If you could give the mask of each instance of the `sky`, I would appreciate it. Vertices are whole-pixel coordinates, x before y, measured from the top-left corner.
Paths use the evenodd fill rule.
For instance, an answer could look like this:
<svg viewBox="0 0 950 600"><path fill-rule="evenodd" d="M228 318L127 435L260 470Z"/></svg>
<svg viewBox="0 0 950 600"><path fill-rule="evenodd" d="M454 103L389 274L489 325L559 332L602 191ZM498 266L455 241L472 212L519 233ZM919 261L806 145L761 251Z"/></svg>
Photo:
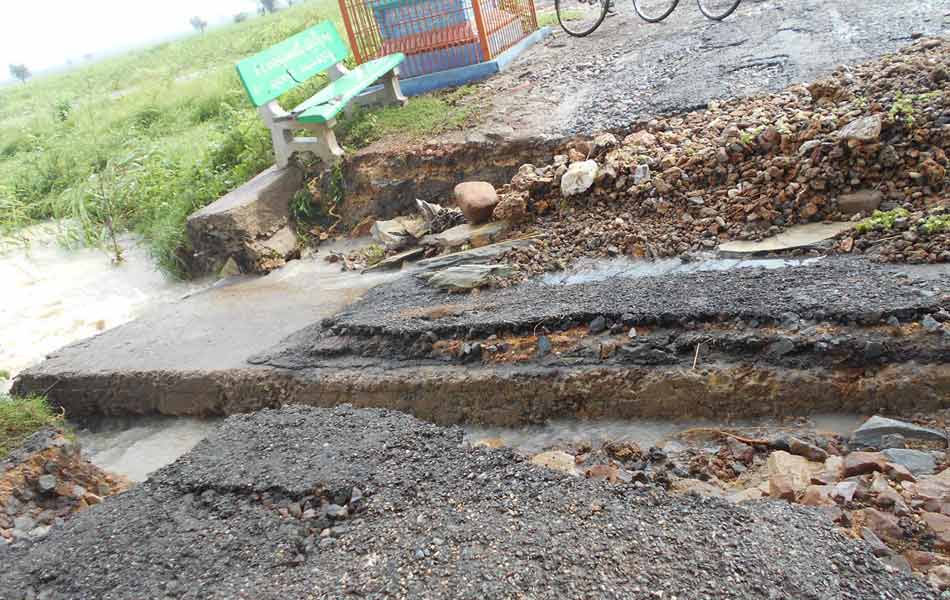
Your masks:
<svg viewBox="0 0 950 600"><path fill-rule="evenodd" d="M88 53L95 55L139 46L191 30L190 17L199 16L211 23L219 22L240 12L253 12L257 4L254 0L0 0L4 5L0 14L0 80L7 76L7 65L22 63L35 72L66 63L69 58L76 62Z"/></svg>

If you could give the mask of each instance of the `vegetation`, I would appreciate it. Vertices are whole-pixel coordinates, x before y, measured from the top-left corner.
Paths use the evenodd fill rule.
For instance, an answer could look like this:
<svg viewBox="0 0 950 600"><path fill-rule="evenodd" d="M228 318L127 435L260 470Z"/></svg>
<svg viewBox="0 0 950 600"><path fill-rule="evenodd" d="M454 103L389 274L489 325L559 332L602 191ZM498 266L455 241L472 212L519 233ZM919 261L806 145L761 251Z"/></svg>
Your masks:
<svg viewBox="0 0 950 600"><path fill-rule="evenodd" d="M69 224L63 237L67 243L96 245L107 248L116 260L122 260L115 233L130 229L143 237L161 267L172 274L184 275L181 251L186 245L184 222L189 213L213 201L274 163L269 134L245 95L234 70L235 62L328 18L340 32L344 32L336 1L313 0L270 14L89 65L59 75L35 78L26 85L0 89L0 236L34 222L57 217ZM459 125L469 113L458 101L467 91L414 98L406 108L363 111L338 125L341 143L351 148L361 147L395 130L424 136ZM315 78L280 99L285 106L295 106L327 84L325 76ZM273 3L262 3L264 11L272 13Z"/></svg>
<svg viewBox="0 0 950 600"><path fill-rule="evenodd" d="M889 211L874 211L872 216L859 223L855 229L860 233L866 233L870 231L876 231L880 230L887 231L892 229L895 223L898 218L905 218L909 216L909 212L903 208L896 208Z"/></svg>
<svg viewBox="0 0 950 600"><path fill-rule="evenodd" d="M926 218L922 226L924 232L930 235L940 233L950 232L950 214L946 215L931 215Z"/></svg>
<svg viewBox="0 0 950 600"><path fill-rule="evenodd" d="M32 75L30 71L26 65L22 64L10 64L9 67L10 74L16 79L24 83L29 79Z"/></svg>
<svg viewBox="0 0 950 600"><path fill-rule="evenodd" d="M42 397L22 398L13 398L5 394L0 394L0 457L3 457L21 445L26 438L39 429L49 426L59 428L64 428L64 419L62 415L53 411Z"/></svg>
<svg viewBox="0 0 950 600"><path fill-rule="evenodd" d="M559 25L557 14L554 10L549 10L547 11L539 11L537 15L538 23L539 28L547 26L558 27ZM573 9L561 10L561 18L566 21L571 21L580 20L583 16L582 11Z"/></svg>

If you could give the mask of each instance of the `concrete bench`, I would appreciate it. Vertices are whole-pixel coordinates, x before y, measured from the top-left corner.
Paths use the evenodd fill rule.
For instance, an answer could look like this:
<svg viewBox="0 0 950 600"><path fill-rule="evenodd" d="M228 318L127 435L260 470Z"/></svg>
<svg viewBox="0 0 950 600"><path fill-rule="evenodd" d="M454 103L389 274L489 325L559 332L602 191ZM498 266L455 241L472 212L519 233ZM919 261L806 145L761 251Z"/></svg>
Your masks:
<svg viewBox="0 0 950 600"><path fill-rule="evenodd" d="M405 104L407 100L401 93L398 78L398 67L406 59L402 53L391 54L368 62L350 71L341 63L350 53L332 23L325 21L284 41L238 63L237 71L246 91L271 133L278 167L285 167L295 151L310 151L329 164L335 164L344 154L337 142L333 129L338 114L355 106L377 104ZM310 98L288 112L279 105L276 98L325 71L331 82ZM306 130L313 133L315 137L295 137L295 130ZM366 94L361 94L380 80L383 85L379 90Z"/></svg>

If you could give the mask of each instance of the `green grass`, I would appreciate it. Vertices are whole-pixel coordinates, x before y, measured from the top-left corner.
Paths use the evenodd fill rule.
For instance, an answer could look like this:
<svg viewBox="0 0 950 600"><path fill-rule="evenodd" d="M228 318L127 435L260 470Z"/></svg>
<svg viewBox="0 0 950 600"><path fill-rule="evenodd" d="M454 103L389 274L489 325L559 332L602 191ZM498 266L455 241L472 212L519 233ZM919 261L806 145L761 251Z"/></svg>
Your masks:
<svg viewBox="0 0 950 600"><path fill-rule="evenodd" d="M892 229L895 223L898 218L905 218L909 216L909 212L903 208L896 208L889 211L882 211L874 210L872 216L860 222L855 228L860 233L865 233L871 231L888 231Z"/></svg>
<svg viewBox="0 0 950 600"><path fill-rule="evenodd" d="M555 27L559 26L557 14L554 10L549 10L547 11L540 11L537 15L539 27L551 26ZM566 21L573 21L580 20L583 16L582 11L574 9L561 10L561 18Z"/></svg>
<svg viewBox="0 0 950 600"><path fill-rule="evenodd" d="M0 394L0 457L3 457L16 448L32 433L44 427L48 426L60 428L64 427L64 421L62 416L51 409L43 398L13 398L5 394Z"/></svg>
<svg viewBox="0 0 950 600"><path fill-rule="evenodd" d="M273 163L273 154L269 137L233 71L235 62L328 18L343 32L336 1L311 0L280 12L134 52L67 72L0 89L0 235L9 234L33 222L53 218L65 218L72 225L66 237L72 242L111 247L115 232L131 230L141 234L161 268L177 276L186 273L180 257L187 244L183 229L187 215L233 189ZM412 99L407 109L367 111L341 123L341 143L358 148L394 131L422 135L459 126L469 113L450 93ZM320 75L280 99L285 106L297 105L327 83Z"/></svg>

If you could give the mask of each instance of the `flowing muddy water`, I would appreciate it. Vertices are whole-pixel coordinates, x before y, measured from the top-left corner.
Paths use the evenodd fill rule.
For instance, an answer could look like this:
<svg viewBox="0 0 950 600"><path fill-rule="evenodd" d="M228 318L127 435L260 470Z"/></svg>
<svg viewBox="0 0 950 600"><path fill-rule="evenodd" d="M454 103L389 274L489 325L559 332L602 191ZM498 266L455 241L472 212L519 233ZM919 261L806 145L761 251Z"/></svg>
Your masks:
<svg viewBox="0 0 950 600"><path fill-rule="evenodd" d="M0 391L8 390L15 375L59 348L130 321L153 307L175 300L208 286L208 281L183 282L170 279L160 272L144 247L132 235L120 238L124 261L114 265L109 255L95 248L66 249L60 242L61 226L52 222L24 229L13 239L0 240L0 277L4 290L0 307L0 370L6 371L10 378L0 381Z"/></svg>

